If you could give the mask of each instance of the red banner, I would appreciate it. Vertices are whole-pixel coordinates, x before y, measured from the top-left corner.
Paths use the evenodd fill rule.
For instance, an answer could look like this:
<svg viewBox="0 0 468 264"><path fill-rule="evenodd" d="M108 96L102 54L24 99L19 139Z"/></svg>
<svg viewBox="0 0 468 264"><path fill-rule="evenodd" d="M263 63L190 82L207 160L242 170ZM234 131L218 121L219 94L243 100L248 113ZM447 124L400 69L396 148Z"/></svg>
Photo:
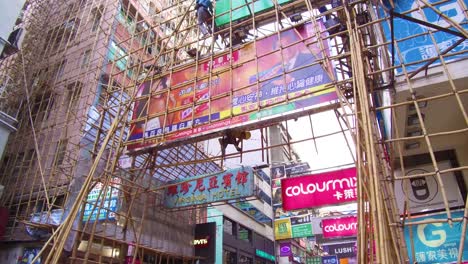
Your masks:
<svg viewBox="0 0 468 264"><path fill-rule="evenodd" d="M356 215L351 217L347 217L331 219L323 219L322 222L323 236L326 238L338 237L355 236L357 235L357 219Z"/></svg>
<svg viewBox="0 0 468 264"><path fill-rule="evenodd" d="M357 193L356 189L357 185L356 170L355 168L351 168L341 170L317 174L291 178L282 179L281 184L282 188L283 210L295 210L307 208L351 202L356 200Z"/></svg>

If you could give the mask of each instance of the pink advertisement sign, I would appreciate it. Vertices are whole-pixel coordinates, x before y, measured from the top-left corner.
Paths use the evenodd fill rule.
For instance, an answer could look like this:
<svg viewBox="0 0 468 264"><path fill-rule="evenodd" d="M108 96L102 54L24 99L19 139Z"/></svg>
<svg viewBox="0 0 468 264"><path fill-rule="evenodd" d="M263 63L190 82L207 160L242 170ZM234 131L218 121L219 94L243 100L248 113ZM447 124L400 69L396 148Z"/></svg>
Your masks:
<svg viewBox="0 0 468 264"><path fill-rule="evenodd" d="M340 237L353 236L357 236L357 219L356 215L351 217L347 217L330 219L323 219L322 222L323 236L326 238Z"/></svg>
<svg viewBox="0 0 468 264"><path fill-rule="evenodd" d="M283 205L284 210L294 210L351 202L356 201L357 195L357 185L356 168L349 168L346 169L292 178L285 178L281 180Z"/></svg>

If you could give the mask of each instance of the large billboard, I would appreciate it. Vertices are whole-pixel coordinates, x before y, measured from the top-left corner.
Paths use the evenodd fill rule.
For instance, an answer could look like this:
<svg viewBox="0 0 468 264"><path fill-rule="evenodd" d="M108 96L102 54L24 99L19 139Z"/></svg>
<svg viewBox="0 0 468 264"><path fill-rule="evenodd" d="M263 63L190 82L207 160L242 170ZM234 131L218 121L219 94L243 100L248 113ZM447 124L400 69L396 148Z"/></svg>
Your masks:
<svg viewBox="0 0 468 264"><path fill-rule="evenodd" d="M327 43L318 40L313 24L309 23L282 32L280 37L276 34L245 45L241 48L225 54L219 55L210 60L203 60L199 64L184 68L176 69L166 75L146 81L139 86L133 112L128 149L132 151L166 142L223 130L230 127L265 122L271 117L306 110L337 99L335 87L330 85L333 78L332 67L327 64L321 64L316 61L327 55Z"/></svg>
<svg viewBox="0 0 468 264"><path fill-rule="evenodd" d="M461 236L461 223L456 223L451 226L446 222L440 223L433 223L405 226L404 230L406 242L408 246L410 264L416 262L420 264L439 263L453 263L457 262L457 258L459 253L459 249ZM412 218L409 222L413 222L448 219L446 213L438 214ZM465 242L462 261L468 260L468 236L465 236ZM463 211L458 211L451 214L452 218L463 218ZM410 246L412 243L414 246L415 256L413 256ZM412 236L410 233L410 227L412 230Z"/></svg>
<svg viewBox="0 0 468 264"><path fill-rule="evenodd" d="M425 64L416 62L438 57L438 53L431 37L427 32L432 30L432 35L437 45L441 52L456 43L461 38L452 34L440 31L434 33L434 29L423 25L400 18L394 17L394 36L396 41L398 41L398 47L401 57L396 52L394 60L397 65L405 64L407 71L412 71L417 69ZM403 13L413 18L425 21L434 25L455 30L450 24L431 8L427 7L418 10L418 7L423 5L422 1L408 0L394 0L394 11L398 13ZM468 0L457 1L457 0L442 1L436 0L428 0L428 2L433 4L438 2L439 4L434 5L437 10L450 18L457 24L461 26L466 30L468 29L467 19L464 13L465 8L461 5L463 1L466 7ZM458 53L468 49L468 40L464 40L463 42L449 52L449 54ZM389 22L384 22L383 25L385 36L388 41L392 39L391 31ZM468 53L464 53L450 56L447 61L467 57ZM398 73L402 73L403 69L398 67ZM413 12L406 13L411 10ZM387 5L390 9L390 4Z"/></svg>
<svg viewBox="0 0 468 264"><path fill-rule="evenodd" d="M178 183L175 183L165 188L164 206L168 208L176 208L197 205L207 204L215 202L242 198L254 196L255 192L254 181L254 175L252 167L240 167L242 168L231 169L224 172L215 174L210 176L198 176L190 178Z"/></svg>
<svg viewBox="0 0 468 264"><path fill-rule="evenodd" d="M346 169L322 173L291 178L285 178L281 180L283 208L285 210L294 210L351 202L356 201L357 195L357 185L356 168L349 168Z"/></svg>
<svg viewBox="0 0 468 264"><path fill-rule="evenodd" d="M250 17L253 14L270 9L274 7L274 2L270 0L256 0L255 2L251 0L217 0L215 4L215 22L217 26L229 24L231 20L233 22ZM287 3L294 0L278 0L278 4L282 4Z"/></svg>

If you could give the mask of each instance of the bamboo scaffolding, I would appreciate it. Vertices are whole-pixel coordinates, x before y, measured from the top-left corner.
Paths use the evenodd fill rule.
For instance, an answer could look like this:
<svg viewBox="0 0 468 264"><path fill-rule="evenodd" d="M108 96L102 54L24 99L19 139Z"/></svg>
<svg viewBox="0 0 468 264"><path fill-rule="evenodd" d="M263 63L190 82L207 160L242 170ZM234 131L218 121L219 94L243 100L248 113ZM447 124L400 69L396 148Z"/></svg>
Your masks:
<svg viewBox="0 0 468 264"><path fill-rule="evenodd" d="M434 35L438 30L424 32L392 41L384 37L382 24L390 22L390 14L376 1L355 1L319 14L315 2L301 0L285 3L274 1L271 9L255 12L240 21L235 21L235 12L254 5L246 4L217 15L226 17L230 21L215 32L216 17L210 21L213 33L202 38L197 22L194 0L162 1L71 0L67 1L32 0L23 23L28 31L20 53L0 61L0 76L8 76L15 84L24 88L12 92L7 103L1 101L0 105L18 105L18 132L11 135L0 174L0 183L7 187L1 205L10 209L12 223L7 232L8 239L30 238L24 231L26 226L40 230L53 230L37 258L45 258L45 263L60 263L65 255L64 250L67 239L73 240L71 263L97 263L122 261L91 251L94 244L119 249L122 254L131 245L135 246L133 263L149 254L155 255L158 263L171 263L177 260L194 261L198 258L157 248L173 238L163 233L147 237L146 230L164 220L156 218L154 210L165 217L190 226L192 222L203 221L196 211L199 207L170 210L160 205L163 193L173 180L186 181L185 177L197 175L212 175L230 164L242 165L249 155L259 155L267 165L282 164L285 160L272 160L272 153L277 149L287 152L288 160L295 163L296 148L307 143L313 143L317 156L323 152L317 142L342 136L358 171L358 263L405 263L417 253L414 244L416 236L410 227L425 224L462 222L458 262L462 261L468 213L468 199L465 203L464 218L452 218L444 177L455 172L466 175L468 168L464 162L451 168L441 169L435 154L439 150L454 147L437 141L463 137L468 130L466 103L467 90L458 82L461 77L452 72L450 57L467 55L466 49L445 54L437 47ZM204 152L222 132L170 142L166 133L157 140L162 144L131 154L131 166L123 168L119 163L129 145L151 142L146 137L130 142L126 137L136 122L147 124L150 118L161 117L163 127L170 123L169 116L197 106L195 92L191 98L194 103L180 106L149 116L144 113L130 121L129 112L136 101L146 102L147 110L153 96L167 96L165 104L170 105L169 95L190 84L195 88L200 81L211 83L218 73L229 75L231 88L228 92L207 98L208 104L220 99L232 100L251 84L241 87L235 83L235 63L231 60L225 70L211 71L202 80L197 76L182 83L137 98L136 93L141 83L148 80L153 87L161 76L172 78L179 70L192 68L197 72L204 62L211 66L219 55L232 57L235 51L245 45L254 45L255 57L243 63L255 63L255 86L261 87L262 82L279 77L286 83L289 70L260 81L259 61L276 52L281 53L283 69L285 65L283 52L295 44L317 42L321 53L315 61L294 70L321 64L336 88L339 99L325 106L278 117L269 123L248 125L246 129L259 130L261 138L257 146L248 148L245 144L241 153L229 151L224 155ZM410 210L409 185L404 186L404 214L396 204L395 182L433 176L437 179L448 218L433 220L416 220ZM434 43L436 56L391 66L390 46L395 46L395 55L403 58L398 43L425 36ZM458 127L449 127L434 131L419 104L443 103L454 102L453 107L461 121ZM311 24L316 34L257 56L257 41L274 34L281 40L281 32L294 29L306 23ZM111 190L117 189L122 206L115 214L115 221L84 221L84 206L90 206L96 217L103 213L111 213L104 200L88 201L87 195L99 183L102 187L97 196L103 197ZM429 172L406 175L409 167L404 158L418 152L406 149L404 144L415 141L424 142L433 168ZM290 120L308 116L308 135L297 139L288 137L279 142L273 141L268 127L282 125L288 134L295 126ZM466 31L437 8L453 1L445 0L434 3L423 1L403 14L422 13L423 8L433 11L445 22L467 37ZM408 107L414 107L423 132L417 136L408 136L400 123ZM338 124L336 131L317 134L323 124L312 122L313 114L331 110ZM33 221L30 214L40 212L50 218L54 209L69 210L59 226ZM425 87L417 87L417 81L444 78L444 88L421 99ZM319 21L335 15L347 29L332 34L320 27ZM410 66L438 61L440 66L430 65L442 71L442 77L435 71L427 76L408 71ZM391 112L393 134L383 137L377 115L386 111ZM387 89L392 92L392 101L384 105L377 105L374 98ZM238 46L234 45L237 29L251 34ZM289 22L289 16L298 12L304 17L300 22ZM370 11L371 20L358 22L357 15ZM468 13L463 0L458 2L466 19ZM193 58L184 52L193 48L198 52ZM409 90L411 98L399 98L404 90ZM260 89L256 89L256 102L260 103ZM310 171L338 168L348 164L340 165ZM78 246L86 241L85 253ZM117 187L111 183L115 178L121 183ZM403 237L409 227L409 242ZM289 103L296 99L287 97L284 103ZM250 113L258 113L264 109L259 107ZM73 185L80 178L84 184ZM213 122L211 109L208 124ZM403 74L394 76L397 69ZM192 111L191 122L196 118Z"/></svg>

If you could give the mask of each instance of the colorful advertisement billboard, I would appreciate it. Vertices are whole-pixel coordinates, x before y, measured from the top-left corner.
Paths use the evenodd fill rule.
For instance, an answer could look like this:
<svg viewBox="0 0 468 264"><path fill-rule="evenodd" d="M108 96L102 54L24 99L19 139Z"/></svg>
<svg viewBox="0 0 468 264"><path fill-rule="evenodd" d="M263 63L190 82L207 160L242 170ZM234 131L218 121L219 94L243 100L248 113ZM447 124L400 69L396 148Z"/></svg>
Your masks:
<svg viewBox="0 0 468 264"><path fill-rule="evenodd" d="M356 215L351 217L347 217L328 219L323 219L322 222L323 236L326 238L340 237L353 236L357 236L357 225L358 225Z"/></svg>
<svg viewBox="0 0 468 264"><path fill-rule="evenodd" d="M406 243L408 247L410 263L416 262L420 264L439 263L456 263L459 252L461 234L461 223L454 223L452 227L446 222L441 223L434 223L406 226L405 225L404 231ZM447 215L444 213L432 215L412 218L408 222L414 222L439 219L447 219ZM465 237L465 243L462 261L468 260L468 232ZM415 256L412 255L409 245L411 245L410 234L410 228L412 229L413 243L415 252ZM452 218L463 218L463 212L461 211L451 213Z"/></svg>
<svg viewBox="0 0 468 264"><path fill-rule="evenodd" d="M240 168L227 170L227 171L209 176L199 176L184 180L184 181L170 186L165 189L164 206L168 208L176 208L197 205L207 204L215 202L249 197L254 196L255 192L254 181L254 175L252 167L242 167Z"/></svg>
<svg viewBox="0 0 468 264"><path fill-rule="evenodd" d="M397 52L395 55L395 65L405 64L407 71L412 71L417 69L424 65L424 63L414 63L419 61L438 57L438 53L430 35L427 33L430 29L440 51L443 51L457 42L461 38L452 34L440 31L434 33L434 29L423 25L400 18L395 17L394 20L394 36L396 41L398 41L398 48L401 54L402 60ZM450 24L437 13L429 7L423 8L421 12L417 7L425 5L422 2L413 0L394 0L394 11L398 13L404 13L413 18L425 21L431 24L456 31ZM466 7L468 0L456 1L458 0L449 0L434 6L437 10L450 18L457 24L461 26L466 30L468 29L467 19L464 13L465 8L461 5L463 1ZM449 54L458 53L464 50L468 49L468 39L460 44L449 52ZM387 21L383 23L384 32L387 41L391 41L392 37L391 32L390 25ZM453 55L445 60L448 61L468 57L468 52L463 54ZM436 3L441 1L435 0L428 0L429 3ZM402 73L404 69L398 68L398 73ZM439 60L434 64L441 64ZM390 3L387 7L391 8ZM411 10L414 12L406 13ZM409 65L411 62L416 64ZM420 34L426 33L424 36Z"/></svg>
<svg viewBox="0 0 468 264"><path fill-rule="evenodd" d="M83 217L83 221L108 220L115 220L115 213L117 210L119 195L119 191L118 189L122 181L118 178L114 178L107 189L105 194L102 190L104 185L100 182L98 182L89 193L87 197L87 202L84 208ZM103 205L101 205L101 202L104 197ZM98 204L95 206L96 202Z"/></svg>
<svg viewBox="0 0 468 264"><path fill-rule="evenodd" d="M309 237L313 236L314 234L311 221L310 221L308 216L304 217L297 216L299 217L295 217L280 219L276 219L274 223L275 231L275 239L277 240L294 238Z"/></svg>
<svg viewBox="0 0 468 264"><path fill-rule="evenodd" d="M298 177L281 179L283 208L285 210L294 210L317 207L356 201L357 191L357 185L356 168L350 168L346 169Z"/></svg>
<svg viewBox="0 0 468 264"><path fill-rule="evenodd" d="M130 130L128 150L133 151L161 143L223 130L233 126L266 122L272 117L310 109L337 99L335 87L330 85L334 76L331 65L317 63L317 60L328 55L322 51L328 51L327 43L317 40L313 24L304 24L281 33L281 41L277 34L258 40L230 53L214 57L212 61L204 61L191 67L178 69L157 79L148 80L139 86L134 108Z"/></svg>

